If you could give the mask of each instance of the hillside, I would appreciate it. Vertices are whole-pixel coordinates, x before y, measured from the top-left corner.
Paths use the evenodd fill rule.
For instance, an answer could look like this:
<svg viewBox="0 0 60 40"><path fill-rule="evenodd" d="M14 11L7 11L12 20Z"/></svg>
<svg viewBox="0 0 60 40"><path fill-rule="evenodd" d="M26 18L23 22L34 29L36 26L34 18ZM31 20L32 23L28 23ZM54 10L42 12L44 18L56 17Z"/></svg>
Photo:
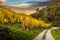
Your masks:
<svg viewBox="0 0 60 40"><path fill-rule="evenodd" d="M46 22L42 20L38 20L34 18L33 18L30 16L17 13L14 12L9 9L6 8L2 6L0 6L0 23L5 24L7 25L12 24L12 25L16 23L19 24L24 24L24 27L32 28L39 27L51 27L51 24L49 23L44 23Z"/></svg>
<svg viewBox="0 0 60 40"><path fill-rule="evenodd" d="M47 22L52 22L56 24L55 27L58 23L60 26L60 0L58 0L55 2L50 4L45 8L44 8L41 10L37 9L39 10L34 14L31 14L32 17L39 19L40 18L46 21Z"/></svg>
<svg viewBox="0 0 60 40"><path fill-rule="evenodd" d="M9 9L2 6L0 6L0 40L31 40L35 38L38 34L46 28L52 27L51 26L51 24L50 23L46 24L48 23L44 23L46 22L42 20L38 20L29 16L17 13L14 12ZM45 25L45 26L44 27L44 25ZM42 29L42 27L43 27L43 28Z"/></svg>
<svg viewBox="0 0 60 40"><path fill-rule="evenodd" d="M51 23L45 23L45 21L41 20L37 20L37 19L30 17L32 16L25 15L11 11L11 10L2 6L0 6L0 34L3 34L1 35L0 36L1 39L0 40L31 40L37 36L35 35L37 35L46 28L50 28L51 27ZM43 27L43 28L42 29L42 27Z"/></svg>

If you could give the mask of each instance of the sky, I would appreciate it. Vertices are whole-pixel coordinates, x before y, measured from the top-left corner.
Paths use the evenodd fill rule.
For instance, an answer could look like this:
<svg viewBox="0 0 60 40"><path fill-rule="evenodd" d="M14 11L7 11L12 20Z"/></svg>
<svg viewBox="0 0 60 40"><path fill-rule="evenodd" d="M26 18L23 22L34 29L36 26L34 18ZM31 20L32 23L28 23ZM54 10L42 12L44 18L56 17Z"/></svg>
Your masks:
<svg viewBox="0 0 60 40"><path fill-rule="evenodd" d="M8 3L20 3L24 2L35 1L39 1L44 2L49 1L51 0L0 0L1 1Z"/></svg>
<svg viewBox="0 0 60 40"><path fill-rule="evenodd" d="M24 2L35 1L43 1L41 2L50 1L48 0L7 0L7 2L12 3Z"/></svg>
<svg viewBox="0 0 60 40"><path fill-rule="evenodd" d="M53 0L0 0L0 1L2 1L2 4L6 6L7 6L15 9L21 9L21 8L25 8L26 9L26 8L40 7L42 5L46 6L46 4L49 4L49 3L44 4L45 2L49 2ZM39 2L33 2L32 4L30 1L39 1ZM30 3L28 3L29 1ZM41 3L40 3L41 2ZM42 3L42 4L41 4Z"/></svg>
<svg viewBox="0 0 60 40"><path fill-rule="evenodd" d="M24 8L34 7L32 6L34 5L35 6L39 5L43 5L44 2L48 2L49 1L49 2L53 0L1 0L0 1L4 2L3 3L3 5L11 6L12 7L16 7L21 8L19 7ZM40 2L36 3L38 2L30 3L25 3L30 1L39 1L43 3L41 4L37 4Z"/></svg>

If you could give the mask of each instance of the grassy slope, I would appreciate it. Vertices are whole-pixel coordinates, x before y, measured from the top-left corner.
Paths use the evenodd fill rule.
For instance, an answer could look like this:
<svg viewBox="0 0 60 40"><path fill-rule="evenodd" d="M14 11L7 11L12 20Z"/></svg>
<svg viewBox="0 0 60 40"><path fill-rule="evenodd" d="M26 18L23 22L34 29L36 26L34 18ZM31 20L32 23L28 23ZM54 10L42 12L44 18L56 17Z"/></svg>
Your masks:
<svg viewBox="0 0 60 40"><path fill-rule="evenodd" d="M56 29L51 31L53 36L55 39L56 40L60 40L60 29Z"/></svg>
<svg viewBox="0 0 60 40"><path fill-rule="evenodd" d="M0 26L4 27L2 28L8 28L8 30L11 30L12 34L11 32L12 36L11 34L12 40L31 40L37 36L37 34L39 34L42 30L43 32L44 28L41 28L30 30L28 32L19 28L18 28L11 26L8 25L8 27L5 26L7 25L0 25Z"/></svg>
<svg viewBox="0 0 60 40"><path fill-rule="evenodd" d="M38 28L38 29L29 30L28 32L24 30L21 29L21 28L19 28L21 26L20 24L13 24L13 25L4 25L3 23L0 23L0 25L1 27L6 28L7 26L8 30L11 30L13 32L11 33L12 34L11 37L12 37L12 40L32 40L36 35L38 35L38 33L40 33L42 30L44 30L44 28ZM3 15L3 14L6 15L6 14L10 14L10 15L7 15L9 17L9 16L13 16L14 15L14 13L17 15L17 14L9 9L7 9L1 6L0 6L0 17L5 18L5 16L1 16L1 15ZM31 17L26 15L19 14L20 16L23 16L23 17ZM37 19L31 18L33 20L33 19L36 20ZM1 18L0 18L1 21ZM20 26L18 27L18 26ZM11 18L12 18L12 17ZM30 20L29 20L30 21ZM37 20L38 21L38 20Z"/></svg>

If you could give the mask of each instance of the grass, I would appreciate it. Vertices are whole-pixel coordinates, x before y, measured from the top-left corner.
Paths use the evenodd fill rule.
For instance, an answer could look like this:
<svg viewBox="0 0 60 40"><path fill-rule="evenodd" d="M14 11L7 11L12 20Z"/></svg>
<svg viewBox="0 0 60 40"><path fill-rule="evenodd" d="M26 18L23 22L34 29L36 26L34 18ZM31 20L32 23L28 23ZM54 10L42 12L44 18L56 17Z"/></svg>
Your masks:
<svg viewBox="0 0 60 40"><path fill-rule="evenodd" d="M22 30L17 29L13 29L12 28L13 32L12 36L14 40L32 40L37 34L38 36L38 32L39 34L42 30L37 29L35 30L31 30L27 32Z"/></svg>
<svg viewBox="0 0 60 40"><path fill-rule="evenodd" d="M53 36L55 39L56 40L60 40L60 27L59 29L55 29L51 31Z"/></svg>
<svg viewBox="0 0 60 40"><path fill-rule="evenodd" d="M16 27L15 27L15 25L12 26L12 25L8 25L8 26L4 25L4 24L0 24L0 26L2 26L3 28L6 28L7 26L8 30L11 30L12 33L11 34L13 34L11 35L12 40L33 40L41 31L43 31L45 28L36 28L37 29L29 30L29 31L25 31L25 30L23 30ZM17 24L16 25L17 25Z"/></svg>

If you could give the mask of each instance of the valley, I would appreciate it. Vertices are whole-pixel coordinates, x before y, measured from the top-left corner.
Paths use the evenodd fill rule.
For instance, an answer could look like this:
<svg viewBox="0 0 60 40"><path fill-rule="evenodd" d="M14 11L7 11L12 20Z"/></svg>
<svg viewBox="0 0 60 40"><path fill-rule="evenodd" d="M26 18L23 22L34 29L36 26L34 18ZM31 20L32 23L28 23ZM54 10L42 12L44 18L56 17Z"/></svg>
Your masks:
<svg viewBox="0 0 60 40"><path fill-rule="evenodd" d="M46 8L46 6L41 6L43 7L37 7L29 8L21 9L11 8L12 11L23 14L28 15L30 15L36 13L36 9L39 8L39 10L44 9L42 8Z"/></svg>

